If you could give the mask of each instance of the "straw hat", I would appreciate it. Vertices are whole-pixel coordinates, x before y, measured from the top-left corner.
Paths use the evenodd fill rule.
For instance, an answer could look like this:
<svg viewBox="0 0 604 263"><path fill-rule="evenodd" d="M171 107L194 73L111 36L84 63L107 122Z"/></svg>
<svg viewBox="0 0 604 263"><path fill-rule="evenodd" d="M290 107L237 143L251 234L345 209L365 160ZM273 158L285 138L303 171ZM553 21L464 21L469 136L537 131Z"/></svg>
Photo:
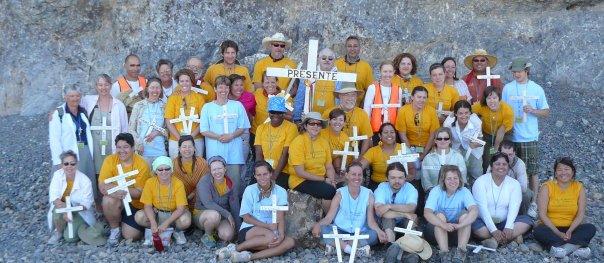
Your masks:
<svg viewBox="0 0 604 263"><path fill-rule="evenodd" d="M469 55L464 58L464 63L467 68L471 70L473 69L473 64L472 60L477 56L482 56L487 58L488 60L488 65L490 68L494 68L497 63L497 57L494 56L487 53L487 51L483 49L476 49L473 53Z"/></svg>
<svg viewBox="0 0 604 263"><path fill-rule="evenodd" d="M93 225L88 227L83 226L78 229L77 233L80 239L87 244L97 246L101 246L106 244L107 240L105 236L106 233L105 224L98 222Z"/></svg>
<svg viewBox="0 0 604 263"><path fill-rule="evenodd" d="M285 43L286 47L286 48L290 48L292 44L292 40L287 38L284 34L278 32L273 35L269 37L265 37L262 41L262 46L266 49L270 49L270 46L272 42L281 42Z"/></svg>
<svg viewBox="0 0 604 263"><path fill-rule="evenodd" d="M399 239L395 241L404 251L417 254L424 260L426 260L430 258L432 254L432 250L430 245L424 240L418 236L409 234L406 234Z"/></svg>

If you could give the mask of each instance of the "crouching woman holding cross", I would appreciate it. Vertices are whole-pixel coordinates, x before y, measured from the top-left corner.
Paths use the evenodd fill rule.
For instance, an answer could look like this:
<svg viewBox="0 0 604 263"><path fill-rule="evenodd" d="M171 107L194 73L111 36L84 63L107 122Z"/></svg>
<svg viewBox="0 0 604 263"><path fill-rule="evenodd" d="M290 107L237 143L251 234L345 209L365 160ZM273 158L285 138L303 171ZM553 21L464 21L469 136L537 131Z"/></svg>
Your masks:
<svg viewBox="0 0 604 263"><path fill-rule="evenodd" d="M332 223L338 228L338 232L342 234L354 234L356 228L360 228L360 234L370 236L365 240L359 240L358 244L359 248L356 255L368 257L370 254L370 246L379 243L387 243L387 236L385 232L380 229L375 220L374 211L374 198L372 192L368 188L361 186L363 179L363 168L361 162L353 161L347 168L346 175L347 185L338 189L331 203L330 208L325 217L318 222L313 226L312 233L315 237L325 234L329 234L333 232ZM322 241L326 247L326 251L329 255L334 252L334 241L323 237ZM345 249L343 251L350 254L355 247L351 246L352 242L340 240L340 247Z"/></svg>

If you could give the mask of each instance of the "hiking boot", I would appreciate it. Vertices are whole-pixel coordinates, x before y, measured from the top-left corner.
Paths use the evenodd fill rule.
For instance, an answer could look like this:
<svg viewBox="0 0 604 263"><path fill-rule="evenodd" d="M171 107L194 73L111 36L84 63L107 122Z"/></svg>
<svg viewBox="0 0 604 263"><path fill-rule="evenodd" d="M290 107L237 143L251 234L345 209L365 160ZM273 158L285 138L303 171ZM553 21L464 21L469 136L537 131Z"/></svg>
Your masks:
<svg viewBox="0 0 604 263"><path fill-rule="evenodd" d="M441 263L449 263L451 260L451 252L447 251L440 251L438 254Z"/></svg>
<svg viewBox="0 0 604 263"><path fill-rule="evenodd" d="M363 258L364 257L370 257L370 251L371 253L370 246L368 245L362 247L357 249L356 256L357 257Z"/></svg>
<svg viewBox="0 0 604 263"><path fill-rule="evenodd" d="M173 235L176 241L176 244L181 245L187 244L186 243L187 241L185 236L184 231L175 231Z"/></svg>
<svg viewBox="0 0 604 263"><path fill-rule="evenodd" d="M114 228L110 230L109 237L107 241L107 243L113 246L117 245L118 244L121 237L121 230L118 226L118 228Z"/></svg>
<svg viewBox="0 0 604 263"><path fill-rule="evenodd" d="M583 259L589 259L591 256L591 249L588 247L584 247L576 250L571 254L571 256L575 256L580 258Z"/></svg>
<svg viewBox="0 0 604 263"><path fill-rule="evenodd" d="M54 230L51 235L47 242L48 245L57 245L60 241L62 239L62 235L56 230Z"/></svg>
<svg viewBox="0 0 604 263"><path fill-rule="evenodd" d="M451 262L456 263L464 263L466 259L467 251L458 247L453 251L453 256L452 254Z"/></svg>
<svg viewBox="0 0 604 263"><path fill-rule="evenodd" d="M212 247L216 246L216 241L212 235L207 233L203 235L201 239L201 243L207 248L214 248Z"/></svg>
<svg viewBox="0 0 604 263"><path fill-rule="evenodd" d="M335 247L328 244L326 245L325 246L325 255L327 256L332 255L336 253L335 251Z"/></svg>
<svg viewBox="0 0 604 263"><path fill-rule="evenodd" d="M550 255L556 258L563 258L566 256L567 252L564 248L560 247L558 247L552 246L550 250Z"/></svg>
<svg viewBox="0 0 604 263"><path fill-rule="evenodd" d="M225 247L223 247L217 250L215 253L220 261L231 257L231 254L236 251L236 245L232 243L230 244L229 244Z"/></svg>
<svg viewBox="0 0 604 263"><path fill-rule="evenodd" d="M489 238L484 240L480 243L485 247L491 248L493 249L497 249L498 245L499 245L497 241L493 238Z"/></svg>
<svg viewBox="0 0 604 263"><path fill-rule="evenodd" d="M232 263L233 262L246 262L250 261L251 256L251 252L247 251L244 251L240 252L234 251L231 255L230 259Z"/></svg>

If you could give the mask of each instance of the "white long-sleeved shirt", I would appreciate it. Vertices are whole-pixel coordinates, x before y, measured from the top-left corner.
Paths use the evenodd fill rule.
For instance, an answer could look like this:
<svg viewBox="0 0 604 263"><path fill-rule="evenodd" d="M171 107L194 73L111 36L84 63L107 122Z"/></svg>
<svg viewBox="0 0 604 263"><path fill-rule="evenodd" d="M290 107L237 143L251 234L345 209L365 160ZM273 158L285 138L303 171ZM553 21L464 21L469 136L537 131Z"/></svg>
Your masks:
<svg viewBox="0 0 604 263"><path fill-rule="evenodd" d="M114 97L112 101L111 111L110 118L110 124L112 128L111 137L111 142L110 142L112 149L111 153L115 153L115 144L111 143L116 139L115 138L119 133L128 132L129 127L127 113L125 105L118 99ZM97 103L99 96L97 95L87 95L82 98L81 102L81 106L85 108L89 117L93 110Z"/></svg>
<svg viewBox="0 0 604 263"><path fill-rule="evenodd" d="M475 113L471 114L468 122L462 131L457 120L454 127L452 123L456 120L454 116L448 116L443 123L443 127L448 127L451 129L453 137L451 146L452 148L461 152L460 147L463 147L465 150L470 149L470 140L466 137L471 137L477 132L480 139L482 136L482 121ZM471 150L473 151L470 153L478 159L481 160L484 150L484 146L480 146Z"/></svg>
<svg viewBox="0 0 604 263"><path fill-rule="evenodd" d="M512 161L511 169L509 171L507 176L511 177L517 180L519 183L521 187L522 193L526 192L528 188L528 178L526 170L526 166L524 162L520 158L516 157ZM487 173L491 171L491 166L490 165L487 169Z"/></svg>
<svg viewBox="0 0 604 263"><path fill-rule="evenodd" d="M486 173L478 178L474 183L472 189L472 193L479 208L479 213L487 228L491 233L497 230L495 223L506 221L505 228L512 229L519 210L522 199L521 187L518 181L506 175L500 186L496 185L492 177L491 173Z"/></svg>
<svg viewBox="0 0 604 263"><path fill-rule="evenodd" d="M71 206L77 206L79 205L84 206L84 210L78 212L85 222L89 225L93 225L96 221L92 207L94 202L93 191L90 179L84 174L78 170L75 175L72 188L70 194ZM52 222L52 212L54 209L54 200L61 198L67 186L67 180L63 169L60 169L54 172L49 187L49 201L50 207L47 216L47 220L48 226L51 231L55 228Z"/></svg>
<svg viewBox="0 0 604 263"><path fill-rule="evenodd" d="M457 151L451 148L447 154L441 155L441 152L435 150L430 152L424 159L422 163L422 170L421 180L422 188L427 192L431 188L438 185L438 178L441 166L444 165L453 165L457 166L460 170L463 182L467 182L467 170L465 160L463 156Z"/></svg>

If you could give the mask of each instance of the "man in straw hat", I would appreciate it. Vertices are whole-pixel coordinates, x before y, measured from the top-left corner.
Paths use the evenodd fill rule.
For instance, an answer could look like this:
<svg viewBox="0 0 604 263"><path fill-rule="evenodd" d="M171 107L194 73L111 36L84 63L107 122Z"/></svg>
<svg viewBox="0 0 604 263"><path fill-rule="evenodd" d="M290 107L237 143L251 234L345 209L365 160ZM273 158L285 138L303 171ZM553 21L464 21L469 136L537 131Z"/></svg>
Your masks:
<svg viewBox="0 0 604 263"><path fill-rule="evenodd" d="M284 68L287 66L290 68L296 68L296 63L291 59L285 56L285 50L291 47L292 43L292 40L287 38L283 33L276 33L269 37L265 37L262 41L263 48L269 50L270 52L268 56L257 61L254 66L253 77L252 81L255 89L259 89L262 88L262 77L268 67L280 68ZM278 81L278 87L282 89L286 89L290 79L286 78L280 78Z"/></svg>
<svg viewBox="0 0 604 263"><path fill-rule="evenodd" d="M487 51L483 49L476 49L473 53L465 57L464 62L465 66L471 71L462 78L466 83L470 93L472 97L472 103L480 101L482 97L484 89L487 87L487 79L478 79L477 76L486 74L486 68L489 67L492 69L496 66L497 62L497 57L494 56L487 53ZM491 85L496 87L499 92L501 92L503 85L500 79L491 79Z"/></svg>
<svg viewBox="0 0 604 263"><path fill-rule="evenodd" d="M538 192L539 181L538 178L539 168L538 161L538 147L539 131L538 118L544 118L549 116L549 106L543 88L528 78L531 65L525 58L518 58L513 60L509 67L515 80L505 85L501 99L513 107L515 119L511 140L514 142L515 151L520 159L526 163L526 170L527 174L530 179L530 187L534 194ZM535 194L529 207L528 212L529 217L537 218L536 194Z"/></svg>

